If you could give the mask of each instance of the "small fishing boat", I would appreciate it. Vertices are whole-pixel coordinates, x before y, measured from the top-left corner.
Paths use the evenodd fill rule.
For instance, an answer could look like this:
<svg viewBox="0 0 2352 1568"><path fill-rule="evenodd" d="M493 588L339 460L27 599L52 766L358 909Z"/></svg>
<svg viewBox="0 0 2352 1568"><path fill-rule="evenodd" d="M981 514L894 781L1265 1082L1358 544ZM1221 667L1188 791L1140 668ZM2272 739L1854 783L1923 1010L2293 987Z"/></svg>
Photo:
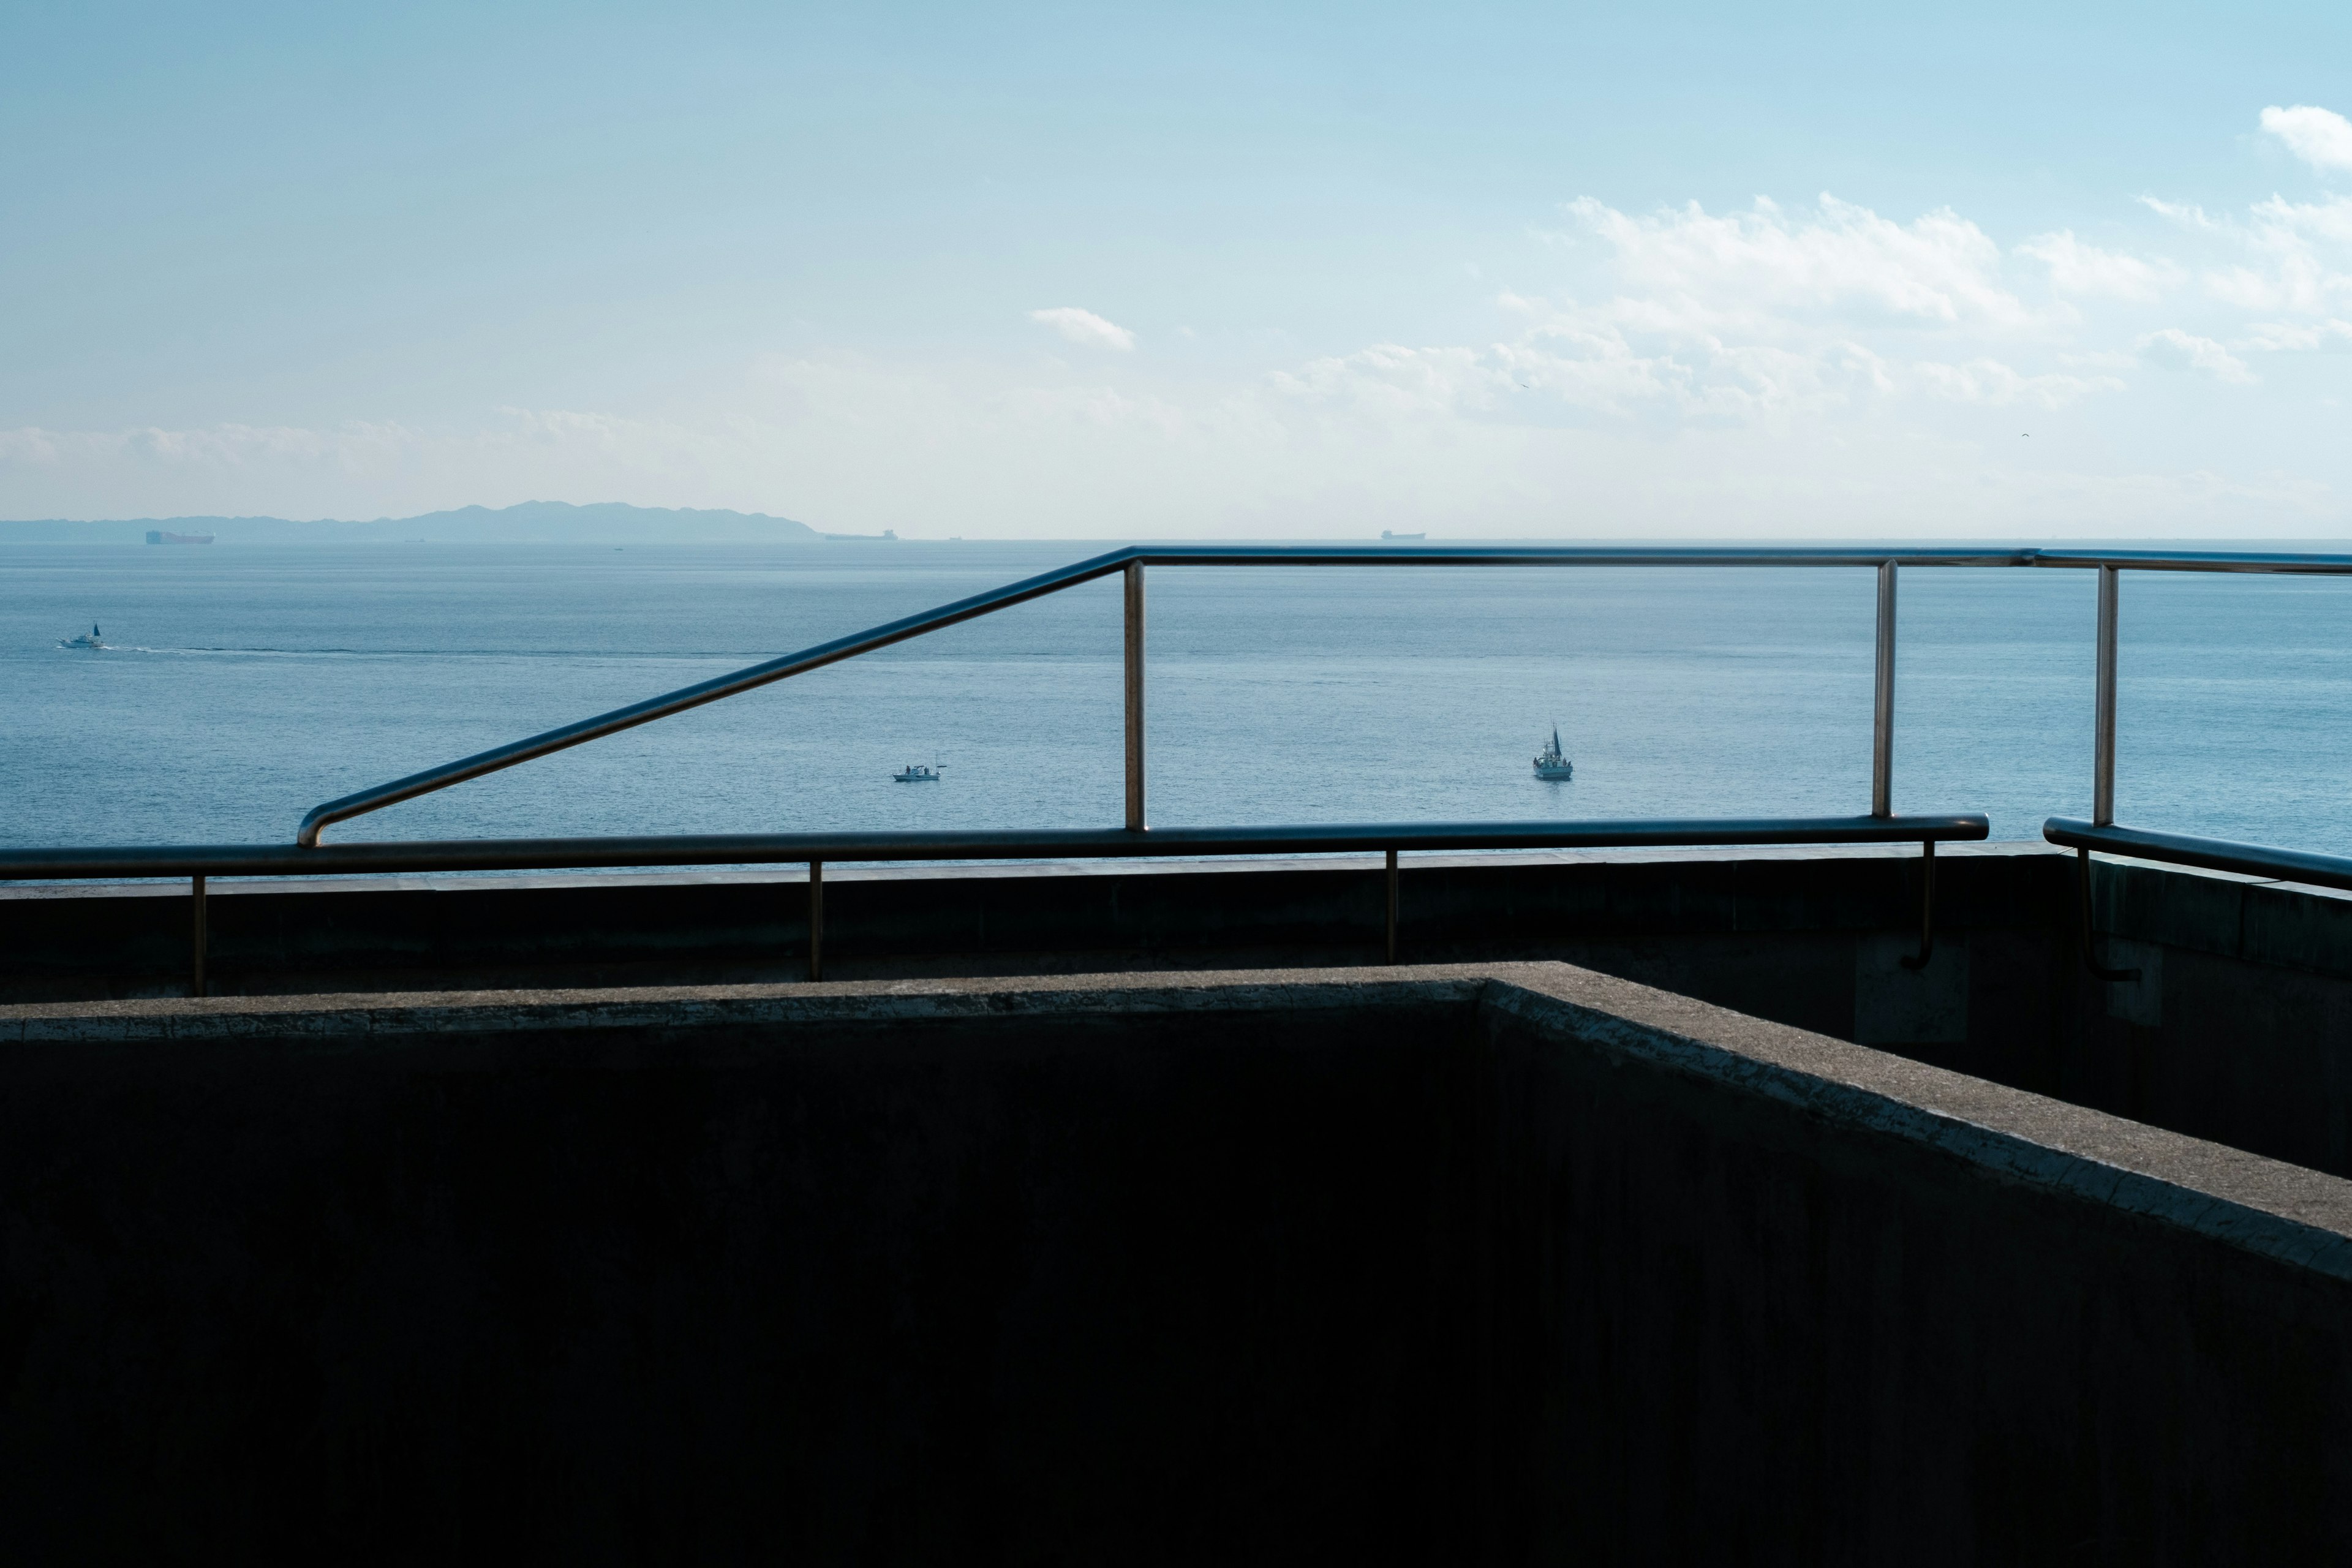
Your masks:
<svg viewBox="0 0 2352 1568"><path fill-rule="evenodd" d="M938 767L919 764L909 764L906 769L892 775L893 781L903 783L940 782L941 774Z"/></svg>
<svg viewBox="0 0 2352 1568"><path fill-rule="evenodd" d="M1573 776L1573 763L1565 757L1556 725L1548 748L1533 759L1535 776L1540 780L1558 781L1570 780Z"/></svg>
<svg viewBox="0 0 2352 1568"><path fill-rule="evenodd" d="M85 637L77 637L69 640L60 639L59 646L66 648L87 649L104 649L107 646L100 639L100 628L94 624L89 634Z"/></svg>

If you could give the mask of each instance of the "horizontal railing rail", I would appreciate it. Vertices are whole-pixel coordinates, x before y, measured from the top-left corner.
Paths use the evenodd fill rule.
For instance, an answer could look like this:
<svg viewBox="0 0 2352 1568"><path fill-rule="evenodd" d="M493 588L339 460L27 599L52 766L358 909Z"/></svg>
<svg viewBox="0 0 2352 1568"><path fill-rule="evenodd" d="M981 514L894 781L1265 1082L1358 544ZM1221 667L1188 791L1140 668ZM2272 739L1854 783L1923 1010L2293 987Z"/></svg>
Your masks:
<svg viewBox="0 0 2352 1568"><path fill-rule="evenodd" d="M2352 891L2352 858L2195 836L2112 826L2100 826L2081 819L2053 817L2045 822L2042 831L2046 841L2065 847L2210 870Z"/></svg>
<svg viewBox="0 0 2352 1568"><path fill-rule="evenodd" d="M1975 813L1936 816L1632 820L1628 821L1298 826L1009 831L745 834L373 842L305 848L285 845L0 850L0 879L52 879L314 875L632 868L832 861L1018 860L1584 848L1897 844L1982 840L1989 833L1988 818Z"/></svg>

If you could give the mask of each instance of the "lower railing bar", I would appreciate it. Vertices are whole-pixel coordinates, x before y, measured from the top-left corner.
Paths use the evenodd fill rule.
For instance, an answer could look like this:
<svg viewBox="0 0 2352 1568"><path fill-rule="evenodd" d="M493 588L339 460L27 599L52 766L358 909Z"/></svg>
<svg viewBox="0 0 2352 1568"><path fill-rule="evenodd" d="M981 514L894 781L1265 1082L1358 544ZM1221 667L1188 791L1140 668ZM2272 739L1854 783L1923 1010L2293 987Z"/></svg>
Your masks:
<svg viewBox="0 0 2352 1568"><path fill-rule="evenodd" d="M201 873L192 876L192 949L191 995L201 998L207 994L206 966L207 932L206 877Z"/></svg>
<svg viewBox="0 0 2352 1568"><path fill-rule="evenodd" d="M824 920L823 895L823 860L812 858L808 863L807 883L809 939L808 954L808 979L814 983L823 979L822 952Z"/></svg>
<svg viewBox="0 0 2352 1568"><path fill-rule="evenodd" d="M1934 945L1934 892L1936 864L1936 845L1933 839L1922 841L1922 898L1920 950L1916 955L1901 959L1902 965L1908 969L1923 971L1932 955Z"/></svg>
<svg viewBox="0 0 2352 1568"><path fill-rule="evenodd" d="M1887 844L1985 839L1989 822L1979 813L1933 816L1155 828L1140 834L1114 828L1020 831L710 835L332 844L308 850L287 845L144 847L0 850L0 881L207 876L309 876L496 870L541 870L833 861L1027 860L1363 853L1391 850L1429 852Z"/></svg>
<svg viewBox="0 0 2352 1568"><path fill-rule="evenodd" d="M1395 848L1385 851L1386 941L1386 963L1392 966L1398 962L1399 870L1399 854Z"/></svg>
<svg viewBox="0 0 2352 1568"><path fill-rule="evenodd" d="M2044 823L2043 838L2059 846L2222 872L2352 890L2352 858L2151 830L2095 825L2079 819L2053 817Z"/></svg>

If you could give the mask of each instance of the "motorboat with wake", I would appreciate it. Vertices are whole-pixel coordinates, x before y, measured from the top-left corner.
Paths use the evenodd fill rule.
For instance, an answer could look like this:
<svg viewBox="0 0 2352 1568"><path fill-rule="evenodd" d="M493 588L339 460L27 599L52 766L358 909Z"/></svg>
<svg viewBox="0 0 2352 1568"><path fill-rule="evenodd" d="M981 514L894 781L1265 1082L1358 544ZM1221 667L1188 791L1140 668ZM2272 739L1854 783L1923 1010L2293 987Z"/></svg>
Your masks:
<svg viewBox="0 0 2352 1568"><path fill-rule="evenodd" d="M1540 780L1564 781L1573 779L1573 764L1564 754L1556 724L1548 748L1533 759L1535 776Z"/></svg>
<svg viewBox="0 0 2352 1568"><path fill-rule="evenodd" d="M77 637L69 640L60 639L58 647L78 649L104 649L109 646L102 642L99 626L94 624L89 635L85 637Z"/></svg>

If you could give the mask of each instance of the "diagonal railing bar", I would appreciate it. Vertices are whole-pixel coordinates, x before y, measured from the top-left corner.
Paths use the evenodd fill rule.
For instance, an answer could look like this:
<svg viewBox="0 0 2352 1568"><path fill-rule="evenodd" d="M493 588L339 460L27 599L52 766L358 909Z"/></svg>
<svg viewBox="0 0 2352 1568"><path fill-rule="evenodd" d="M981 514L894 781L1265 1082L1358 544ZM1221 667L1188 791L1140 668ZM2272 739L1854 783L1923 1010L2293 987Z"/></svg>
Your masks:
<svg viewBox="0 0 2352 1568"><path fill-rule="evenodd" d="M299 847L315 847L326 826L726 698L1118 572L1129 552L1117 552L818 645L321 804L303 817L295 840Z"/></svg>

